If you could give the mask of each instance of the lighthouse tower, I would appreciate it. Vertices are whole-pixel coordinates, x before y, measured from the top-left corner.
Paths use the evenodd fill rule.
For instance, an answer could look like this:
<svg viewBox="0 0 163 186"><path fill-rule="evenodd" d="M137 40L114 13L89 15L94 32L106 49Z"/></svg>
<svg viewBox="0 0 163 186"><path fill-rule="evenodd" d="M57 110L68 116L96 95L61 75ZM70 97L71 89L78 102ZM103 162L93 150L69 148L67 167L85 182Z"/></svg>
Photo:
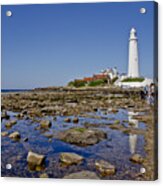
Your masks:
<svg viewBox="0 0 163 186"><path fill-rule="evenodd" d="M139 67L138 52L138 45L137 41L138 41L136 33L136 29L134 28L132 28L130 32L129 45L129 54L128 69L128 77L135 78L135 77L139 77Z"/></svg>

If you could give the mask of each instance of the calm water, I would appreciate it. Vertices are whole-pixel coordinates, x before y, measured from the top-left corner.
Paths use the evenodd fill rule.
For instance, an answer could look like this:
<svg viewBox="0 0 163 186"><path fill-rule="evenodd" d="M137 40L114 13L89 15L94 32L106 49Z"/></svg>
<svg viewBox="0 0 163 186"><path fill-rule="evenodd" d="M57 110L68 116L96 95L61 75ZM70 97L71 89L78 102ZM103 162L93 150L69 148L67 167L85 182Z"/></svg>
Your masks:
<svg viewBox="0 0 163 186"><path fill-rule="evenodd" d="M1 89L1 92L4 93L18 92L21 92L30 91L30 89Z"/></svg>
<svg viewBox="0 0 163 186"><path fill-rule="evenodd" d="M87 113L86 117L79 117L79 124L67 123L63 122L65 117L58 116L56 121L53 120L53 117L46 117L43 119L50 119L52 122L52 126L50 130L46 131L37 130L35 128L39 126L39 122L33 122L30 120L20 120L10 129L8 129L9 134L14 131L19 131L21 135L21 140L18 142L13 141L7 137L2 137L2 176L10 176L33 177L38 177L42 173L46 172L50 177L61 178L65 175L82 170L96 171L94 164L95 160L100 159L107 160L117 167L117 173L113 176L105 177L105 179L130 179L134 178L134 175L140 171L141 165L135 164L129 161L130 156L134 153L138 153L145 157L144 146L144 137L141 135L130 134L126 134L118 130L113 130L109 128L109 124L113 123L115 120L119 119L127 129L128 125L127 120L135 124L134 128L140 128L144 130L146 129L145 124L134 119L132 117L135 113L126 110L120 109L117 113L113 114L106 114L100 110L94 113ZM46 133L55 134L59 131L65 130L72 127L81 127L85 125L85 123L88 123L94 127L107 132L107 139L102 141L99 143L92 146L84 147L80 147L66 143L57 139L53 138L50 143L48 138L44 136ZM46 158L44 170L38 171L30 171L27 164L26 160L27 154L29 150L42 154L46 155ZM78 165L73 165L68 167L64 167L60 164L59 159L59 154L62 152L74 152L83 156L85 159L82 164ZM6 131L5 124L8 121L2 120L2 131ZM12 170L6 170L6 166L9 162L12 166ZM13 120L15 117L13 112L8 112ZM96 119L92 117L101 115L102 119ZM28 142L23 142L23 138L25 138L28 137Z"/></svg>

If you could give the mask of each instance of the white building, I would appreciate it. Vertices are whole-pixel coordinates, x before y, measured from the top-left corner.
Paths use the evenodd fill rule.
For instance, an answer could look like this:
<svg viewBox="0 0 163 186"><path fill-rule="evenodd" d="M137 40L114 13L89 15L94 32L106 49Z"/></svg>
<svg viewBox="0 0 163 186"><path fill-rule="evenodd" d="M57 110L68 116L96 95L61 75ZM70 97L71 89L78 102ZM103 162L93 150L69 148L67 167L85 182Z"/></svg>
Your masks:
<svg viewBox="0 0 163 186"><path fill-rule="evenodd" d="M138 41L136 33L136 29L134 28L132 28L130 32L129 45L129 53L128 68L128 77L133 77L131 78L139 77L139 65L138 50Z"/></svg>
<svg viewBox="0 0 163 186"><path fill-rule="evenodd" d="M139 69L138 46L138 40L135 27L130 30L129 45L129 51L128 68L128 73L125 77L125 75L119 77L119 78L115 83L116 86L119 86L127 88L142 87L144 87L151 84L153 81L152 79L144 78L144 80L140 82L141 81L132 82L130 81L126 82L128 81L123 82L124 79L131 78L139 78L140 76Z"/></svg>
<svg viewBox="0 0 163 186"><path fill-rule="evenodd" d="M112 80L113 79L117 77L118 77L118 72L116 67L112 68L108 68L104 70L101 71L101 74L107 75L109 78L110 79Z"/></svg>

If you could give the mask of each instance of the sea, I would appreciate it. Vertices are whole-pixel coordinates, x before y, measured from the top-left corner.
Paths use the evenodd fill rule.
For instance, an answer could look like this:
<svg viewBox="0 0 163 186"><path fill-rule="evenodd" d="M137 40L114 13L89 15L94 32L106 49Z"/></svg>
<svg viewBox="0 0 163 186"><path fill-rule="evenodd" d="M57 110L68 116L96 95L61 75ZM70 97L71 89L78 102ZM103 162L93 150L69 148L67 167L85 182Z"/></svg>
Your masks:
<svg viewBox="0 0 163 186"><path fill-rule="evenodd" d="M24 92L32 90L30 89L1 89L1 93L5 93L14 92Z"/></svg>

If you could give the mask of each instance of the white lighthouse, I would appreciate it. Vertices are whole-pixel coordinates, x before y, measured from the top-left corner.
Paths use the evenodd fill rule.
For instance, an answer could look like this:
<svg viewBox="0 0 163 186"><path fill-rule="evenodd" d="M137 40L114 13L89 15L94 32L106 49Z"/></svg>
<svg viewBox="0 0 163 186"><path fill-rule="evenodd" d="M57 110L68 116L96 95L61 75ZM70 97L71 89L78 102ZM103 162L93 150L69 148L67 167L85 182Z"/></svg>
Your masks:
<svg viewBox="0 0 163 186"><path fill-rule="evenodd" d="M136 29L134 28L132 28L130 32L129 45L129 54L128 69L128 77L135 78L135 77L139 77L139 66L138 51L138 44L137 40L138 41L136 33Z"/></svg>

